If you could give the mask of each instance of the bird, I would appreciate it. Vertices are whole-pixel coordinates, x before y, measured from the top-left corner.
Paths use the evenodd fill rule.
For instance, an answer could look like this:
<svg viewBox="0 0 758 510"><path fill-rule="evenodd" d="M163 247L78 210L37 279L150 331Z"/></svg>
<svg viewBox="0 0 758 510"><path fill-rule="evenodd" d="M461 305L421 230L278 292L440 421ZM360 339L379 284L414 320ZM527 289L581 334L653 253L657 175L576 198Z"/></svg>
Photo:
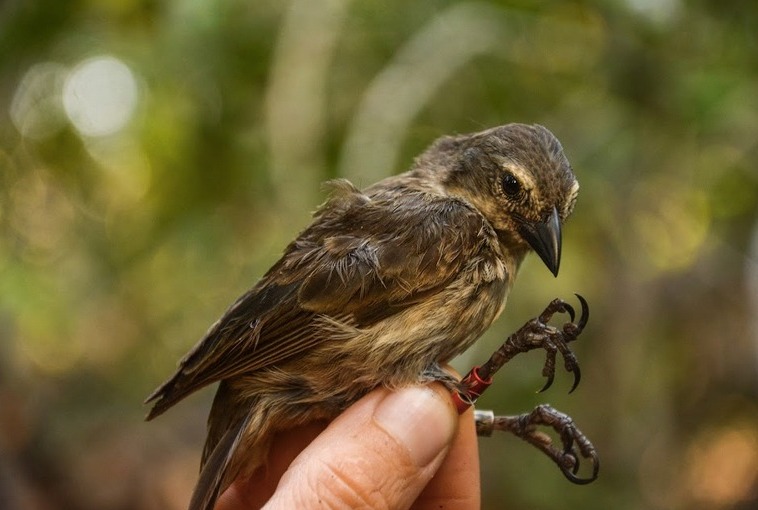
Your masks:
<svg viewBox="0 0 758 510"><path fill-rule="evenodd" d="M544 126L511 123L473 133L440 137L413 161L409 170L360 190L344 178L327 182L329 197L314 213L312 222L286 248L282 256L251 289L236 300L179 363L176 372L144 401L153 405L145 419L152 420L190 394L207 385L219 382L209 416L199 479L190 502L190 510L210 510L219 496L237 477L248 476L264 465L275 433L314 421L331 419L378 385L393 388L439 380L453 390L459 382L443 365L470 347L502 312L524 256L533 250L556 277L560 266L562 225L574 209L580 187L559 140Z"/></svg>

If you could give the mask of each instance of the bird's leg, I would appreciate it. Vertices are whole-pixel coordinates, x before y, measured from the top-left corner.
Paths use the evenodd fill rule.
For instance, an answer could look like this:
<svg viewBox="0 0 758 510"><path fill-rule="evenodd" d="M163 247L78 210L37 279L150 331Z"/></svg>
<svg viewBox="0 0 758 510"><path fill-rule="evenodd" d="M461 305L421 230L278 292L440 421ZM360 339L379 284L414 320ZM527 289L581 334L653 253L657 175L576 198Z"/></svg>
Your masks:
<svg viewBox="0 0 758 510"><path fill-rule="evenodd" d="M577 323L572 322L576 319L574 308L560 299L554 299L538 317L531 320L507 339L505 343L480 367L475 367L462 379L453 395L460 413L474 404L478 398L492 382L492 377L500 368L517 354L541 348L548 351L542 374L548 379L541 391L547 390L554 380L556 355L559 351L563 357L566 369L574 374L574 382L570 391L574 391L580 380L581 376L577 360L567 344L577 339L586 325L589 317L588 305L585 299L577 294L581 307L581 315ZM558 465L564 475L571 481L578 484L590 483L596 479L599 471L599 460L594 447L584 434L577 428L570 417L546 405L540 405L531 412L515 416L496 416L490 411L475 411L477 434L488 436L495 430L509 431L538 448ZM556 313L568 313L571 319L559 329L547 324ZM556 448L550 436L538 430L538 426L549 426L559 434L563 449ZM592 464L592 475L586 478L577 477L581 458L589 459Z"/></svg>
<svg viewBox="0 0 758 510"><path fill-rule="evenodd" d="M477 434L481 436L490 436L494 430L508 431L539 449L544 453L556 464L567 479L576 484L586 484L595 480L599 472L599 460L596 450L590 441L574 424L572 419L567 415L547 405L539 405L531 412L513 416L496 416L490 411L475 411L475 415ZM586 478L577 476L582 458L589 459L592 465L592 474ZM537 429L540 425L550 427L560 436L562 448L554 446L553 439L547 434Z"/></svg>

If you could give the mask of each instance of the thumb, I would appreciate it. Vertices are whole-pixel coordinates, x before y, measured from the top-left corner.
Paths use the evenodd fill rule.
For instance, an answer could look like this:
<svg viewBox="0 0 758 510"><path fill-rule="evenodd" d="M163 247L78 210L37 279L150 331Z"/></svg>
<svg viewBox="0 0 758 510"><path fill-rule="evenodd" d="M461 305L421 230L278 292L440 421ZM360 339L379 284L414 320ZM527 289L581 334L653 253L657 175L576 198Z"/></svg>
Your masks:
<svg viewBox="0 0 758 510"><path fill-rule="evenodd" d="M408 509L438 469L446 454L457 429L458 417L447 390L438 384L427 387L408 387L393 392L385 389L377 389L352 406L327 427L293 462L282 478L273 497L264 508L268 510L298 508L375 508Z"/></svg>

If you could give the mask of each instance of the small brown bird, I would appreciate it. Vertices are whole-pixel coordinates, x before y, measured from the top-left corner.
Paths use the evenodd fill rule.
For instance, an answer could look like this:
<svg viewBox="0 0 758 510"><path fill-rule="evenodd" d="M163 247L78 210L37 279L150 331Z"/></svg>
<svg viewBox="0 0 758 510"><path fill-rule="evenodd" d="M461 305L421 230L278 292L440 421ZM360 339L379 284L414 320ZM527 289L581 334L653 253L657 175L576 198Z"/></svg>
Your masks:
<svg viewBox="0 0 758 510"><path fill-rule="evenodd" d="M320 419L331 419L379 384L394 387L440 380L452 388L458 382L440 366L467 349L500 314L521 262L530 249L536 252L554 275L558 273L561 253L561 226L573 209L580 188L556 136L540 125L509 124L472 134L440 138L416 160L408 173L390 177L361 191L345 180L331 181L332 196L315 212L313 222L286 249L281 259L209 329L200 342L182 359L175 374L146 399L154 404L146 419L151 420L200 387L220 381L210 414L199 480L190 505L191 510L211 509L218 495L238 476L249 474L264 463L274 433Z"/></svg>

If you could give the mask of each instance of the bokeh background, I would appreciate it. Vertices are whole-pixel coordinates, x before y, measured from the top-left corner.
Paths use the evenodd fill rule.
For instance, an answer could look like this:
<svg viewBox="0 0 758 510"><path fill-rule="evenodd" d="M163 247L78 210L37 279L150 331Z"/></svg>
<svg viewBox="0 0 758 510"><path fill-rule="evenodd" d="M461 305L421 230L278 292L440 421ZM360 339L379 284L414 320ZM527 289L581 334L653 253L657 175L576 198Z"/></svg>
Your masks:
<svg viewBox="0 0 758 510"><path fill-rule="evenodd" d="M542 354L533 353L514 360L480 404L505 413L523 412L546 401L572 415L603 456L601 478L591 486L573 487L541 454L512 437L481 439L484 508L491 509L746 509L758 506L758 3L708 0L483 1L241 0L78 0L65 2L6 0L0 6L0 505L4 509L184 509L194 482L212 389L200 392L154 422L144 423L142 401L225 308L266 270L323 199L319 182L341 175L362 186L402 170L438 135L475 131L511 121L544 123L560 137L583 187L578 206L565 230L562 272L555 280L535 257L526 262L503 317L457 367L483 361L502 339L555 297L583 293L593 308L589 327L575 348L585 376L577 391L567 396L571 376L561 372L552 388L540 395Z"/></svg>

